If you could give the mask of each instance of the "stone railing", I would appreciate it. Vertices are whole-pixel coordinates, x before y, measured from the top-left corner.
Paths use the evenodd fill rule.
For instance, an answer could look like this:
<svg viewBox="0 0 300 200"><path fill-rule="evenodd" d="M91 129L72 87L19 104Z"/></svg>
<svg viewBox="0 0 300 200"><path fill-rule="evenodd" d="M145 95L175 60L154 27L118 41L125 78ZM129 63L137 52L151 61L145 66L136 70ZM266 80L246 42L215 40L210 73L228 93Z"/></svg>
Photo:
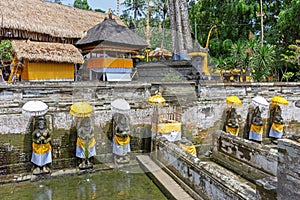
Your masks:
<svg viewBox="0 0 300 200"><path fill-rule="evenodd" d="M204 199L257 199L257 195L254 187L250 184L248 184L246 180L235 174L223 167L205 158L196 158L186 153L175 144L167 141L163 138L157 138L155 145L156 145L156 150L154 153L153 159L163 168L168 172L170 170L169 174L175 178L178 178L185 183L180 185L187 191L194 191Z"/></svg>
<svg viewBox="0 0 300 200"><path fill-rule="evenodd" d="M193 157L182 150L179 146L159 136L155 141L155 150L152 157L164 170L176 179L180 179L179 184L192 194L192 196L194 191L204 199L296 199L300 196L299 189L299 183L300 179L299 174L299 165L300 143L289 139L280 139L278 142L278 151L266 146L261 146L253 142L239 138L230 136L225 133L221 132L216 134L216 140L211 157Z"/></svg>
<svg viewBox="0 0 300 200"><path fill-rule="evenodd" d="M300 153L300 143L295 141L292 141L288 139L283 139L278 141L278 168L277 173L278 183L278 187L277 191L278 195L278 199L295 199L299 198L300 194L299 186L300 182L300 161L299 157Z"/></svg>

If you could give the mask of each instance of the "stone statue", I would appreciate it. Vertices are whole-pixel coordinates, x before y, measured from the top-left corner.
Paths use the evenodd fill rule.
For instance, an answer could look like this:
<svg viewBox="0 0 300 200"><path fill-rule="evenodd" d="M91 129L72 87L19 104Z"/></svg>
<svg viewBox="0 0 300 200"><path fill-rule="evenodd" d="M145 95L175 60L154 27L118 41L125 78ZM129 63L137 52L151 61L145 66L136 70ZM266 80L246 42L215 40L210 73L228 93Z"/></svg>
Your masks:
<svg viewBox="0 0 300 200"><path fill-rule="evenodd" d="M236 109L234 108L229 108L226 112L226 119L224 124L223 131L225 131L226 132L237 136L239 131L239 127L237 117Z"/></svg>
<svg viewBox="0 0 300 200"><path fill-rule="evenodd" d="M81 169L86 169L94 167L90 161L90 158L96 155L96 150L95 145L96 147L96 141L94 137L94 130L91 123L91 119L89 117L85 117L83 118L78 118L78 122L76 128L77 128L77 132L76 153L76 157L77 157L83 160L82 161L79 165L80 170Z"/></svg>
<svg viewBox="0 0 300 200"><path fill-rule="evenodd" d="M113 139L112 137L114 159L117 164L124 164L129 162L130 160L129 156L130 148L130 137L129 133L130 127L130 123L129 116L125 114L121 113L115 113L114 112L112 122L113 120Z"/></svg>
<svg viewBox="0 0 300 200"><path fill-rule="evenodd" d="M252 111L250 119L250 123L249 138L249 139L257 142L261 142L262 141L263 127L263 121L261 115L261 113L258 106Z"/></svg>
<svg viewBox="0 0 300 200"><path fill-rule="evenodd" d="M270 104L270 111L268 123L268 135L270 138L274 138L277 139L282 138L283 132L283 119L281 115L281 109L279 105L277 104Z"/></svg>
<svg viewBox="0 0 300 200"><path fill-rule="evenodd" d="M52 148L50 142L51 140L50 133L46 126L46 120L43 118L39 118L37 122L37 126L35 130L33 131L32 136L32 146L33 150L32 155L31 162L35 164L35 168L32 173L36 175L40 174L45 173L50 173L50 168L46 165L52 162L52 154L51 152Z"/></svg>

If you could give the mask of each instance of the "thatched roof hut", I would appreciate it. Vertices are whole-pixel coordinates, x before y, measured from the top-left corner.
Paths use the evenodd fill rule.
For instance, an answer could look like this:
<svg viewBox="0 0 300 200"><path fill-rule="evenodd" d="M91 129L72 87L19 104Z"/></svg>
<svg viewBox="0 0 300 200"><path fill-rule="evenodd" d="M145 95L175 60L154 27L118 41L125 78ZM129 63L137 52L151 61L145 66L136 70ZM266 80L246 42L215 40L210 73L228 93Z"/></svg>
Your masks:
<svg viewBox="0 0 300 200"><path fill-rule="evenodd" d="M9 38L28 39L37 41L56 42L72 43L80 38L82 38L85 32L103 20L107 16L106 14L92 11L83 10L55 3L47 2L40 0L1 0L0 5L1 10L0 21L0 27L1 25L0 34L5 38ZM122 21L116 17L116 22L123 25Z"/></svg>
<svg viewBox="0 0 300 200"><path fill-rule="evenodd" d="M118 24L116 20L111 18L105 18L102 22L89 29L85 37L76 42L76 46L84 51L92 49L107 50L115 51L130 52L139 50L148 46L147 41L128 28L122 25Z"/></svg>
<svg viewBox="0 0 300 200"><path fill-rule="evenodd" d="M16 41L12 41L12 45L15 55L11 65L12 69L8 82L13 82L18 80L27 81L57 81L74 81L75 77L74 75L76 71L76 64L85 62L84 61L83 57L77 48L71 44L37 42L14 40Z"/></svg>
<svg viewBox="0 0 300 200"><path fill-rule="evenodd" d="M71 63L75 64L84 62L83 56L82 55L76 47L71 44L53 43L41 42L23 41L17 40L13 40L12 43L12 47L18 58L18 60L25 59L32 62L44 62L67 63Z"/></svg>

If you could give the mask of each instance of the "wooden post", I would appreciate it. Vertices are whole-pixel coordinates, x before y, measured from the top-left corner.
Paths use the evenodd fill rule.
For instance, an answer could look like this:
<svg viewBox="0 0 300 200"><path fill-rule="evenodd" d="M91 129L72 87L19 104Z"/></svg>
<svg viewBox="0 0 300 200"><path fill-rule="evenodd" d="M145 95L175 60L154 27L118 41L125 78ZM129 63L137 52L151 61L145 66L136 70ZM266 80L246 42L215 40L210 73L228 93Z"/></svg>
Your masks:
<svg viewBox="0 0 300 200"><path fill-rule="evenodd" d="M265 15L263 11L262 2L262 0L260 0L260 13L256 13L256 16L261 17L261 45L263 46L264 35L264 31L263 18Z"/></svg>

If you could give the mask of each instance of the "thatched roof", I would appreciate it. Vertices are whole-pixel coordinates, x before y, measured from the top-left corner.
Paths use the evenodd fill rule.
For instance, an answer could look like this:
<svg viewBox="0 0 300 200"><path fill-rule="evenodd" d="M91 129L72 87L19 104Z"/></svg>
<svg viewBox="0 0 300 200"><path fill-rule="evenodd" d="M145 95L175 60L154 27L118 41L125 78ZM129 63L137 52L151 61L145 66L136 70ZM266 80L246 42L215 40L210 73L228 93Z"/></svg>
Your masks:
<svg viewBox="0 0 300 200"><path fill-rule="evenodd" d="M70 44L54 43L38 42L14 40L13 39L12 44L13 49L16 54L18 59L26 59L32 62L45 62L68 63L83 63L84 61L82 54L79 51L74 45Z"/></svg>
<svg viewBox="0 0 300 200"><path fill-rule="evenodd" d="M130 50L131 49L138 50L147 47L148 45L145 39L144 39L128 28L117 23L114 19L106 18L100 23L88 30L87 35L78 41L75 45L80 48L92 46L103 47L111 46L125 48Z"/></svg>
<svg viewBox="0 0 300 200"><path fill-rule="evenodd" d="M103 20L108 15L98 12L83 10L64 5L49 2L45 2L41 0L1 0L0 5L2 15L0 15L0 26L4 26L1 31L5 30L4 36L8 31L12 35L6 36L9 37L36 40L43 41L38 38L31 38L36 36L32 36L32 33L37 33L44 36L62 38L81 38L85 32ZM118 17L114 16L119 24L123 24L121 20ZM15 31L19 29L19 33ZM31 36L27 35L31 32Z"/></svg>

